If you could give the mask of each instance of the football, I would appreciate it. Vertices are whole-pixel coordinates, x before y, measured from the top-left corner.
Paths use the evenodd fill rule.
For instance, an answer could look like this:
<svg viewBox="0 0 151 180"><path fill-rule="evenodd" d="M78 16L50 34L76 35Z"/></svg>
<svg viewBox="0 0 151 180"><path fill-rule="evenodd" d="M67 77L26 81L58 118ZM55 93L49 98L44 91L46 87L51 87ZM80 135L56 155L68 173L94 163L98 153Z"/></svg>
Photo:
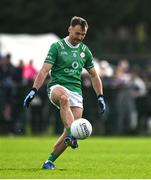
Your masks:
<svg viewBox="0 0 151 180"><path fill-rule="evenodd" d="M85 139L91 135L92 131L92 127L91 123L87 120L83 118L80 118L76 120L71 124L71 133L75 138L80 139Z"/></svg>

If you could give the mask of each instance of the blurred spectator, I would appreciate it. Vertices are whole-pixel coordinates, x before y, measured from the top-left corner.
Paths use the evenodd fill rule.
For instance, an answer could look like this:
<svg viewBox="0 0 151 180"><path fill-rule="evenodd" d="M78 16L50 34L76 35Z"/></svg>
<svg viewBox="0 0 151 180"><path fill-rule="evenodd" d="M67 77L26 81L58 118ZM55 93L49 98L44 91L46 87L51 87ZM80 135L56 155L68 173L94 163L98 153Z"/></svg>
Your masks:
<svg viewBox="0 0 151 180"><path fill-rule="evenodd" d="M103 60L99 63L100 67L100 75L103 83L104 89L104 94L106 102L106 111L103 117L102 116L103 126L103 134L107 135L111 134L115 134L116 128L113 126L117 126L115 122L116 122L117 117L115 105L116 100L116 96L117 92L115 87L114 84L114 75L113 77L114 69L113 67L108 61L104 60Z"/></svg>
<svg viewBox="0 0 151 180"><path fill-rule="evenodd" d="M40 89L39 93L38 94L32 102L31 105L30 112L31 114L29 123L30 125L31 133L34 135L42 134L44 131L43 126L44 122L43 115L43 109L45 100L47 96L46 91L45 93L45 89Z"/></svg>
<svg viewBox="0 0 151 180"><path fill-rule="evenodd" d="M13 80L17 83L21 83L23 79L23 70L24 64L23 60L20 60L18 65L19 66L15 67L14 77L13 75Z"/></svg>
<svg viewBox="0 0 151 180"><path fill-rule="evenodd" d="M15 67L12 65L11 60L11 56L12 55L8 54L2 59L0 66L0 83L2 88L1 95L3 96L1 100L1 107L0 109L3 123L1 124L2 128L5 127L4 133L13 133L13 123L12 112L13 102L12 95L14 87L13 76L14 78Z"/></svg>
<svg viewBox="0 0 151 180"><path fill-rule="evenodd" d="M100 76L103 77L109 77L113 76L113 69L109 63L110 62L108 62L105 60L102 61L101 60L99 64L100 68Z"/></svg>
<svg viewBox="0 0 151 180"><path fill-rule="evenodd" d="M135 126L136 128L136 133L139 134L147 134L148 132L147 118L146 105L146 98L147 90L145 82L143 79L143 75L139 66L138 65L134 65L131 71L131 84L133 89L132 90L132 94L134 98L136 106L137 114L137 122L134 122L134 120L135 118L132 119L134 123L133 125L136 124Z"/></svg>
<svg viewBox="0 0 151 180"><path fill-rule="evenodd" d="M150 109L151 105L151 61L148 61L150 62L145 65L146 68L142 69L144 70L144 78L146 86L147 92L146 96L144 97L144 101L142 101L140 102L140 106L139 110L140 108L139 114L140 112L142 113L141 116L141 120L142 118L141 124L139 124L138 128L138 132L141 134L150 134L150 125L151 111L151 107Z"/></svg>
<svg viewBox="0 0 151 180"><path fill-rule="evenodd" d="M23 78L29 80L34 80L37 74L37 70L34 68L33 64L33 60L31 60L30 59L29 64L25 65L23 68Z"/></svg>
<svg viewBox="0 0 151 180"><path fill-rule="evenodd" d="M116 129L117 134L129 134L131 131L131 127L130 127L133 116L133 114L135 111L135 104L134 99L131 93L131 88L130 84L131 76L129 72L129 65L128 61L124 59L119 62L115 70L115 82L114 82L118 90L118 93L116 99L116 103L115 105L117 109L117 131Z"/></svg>

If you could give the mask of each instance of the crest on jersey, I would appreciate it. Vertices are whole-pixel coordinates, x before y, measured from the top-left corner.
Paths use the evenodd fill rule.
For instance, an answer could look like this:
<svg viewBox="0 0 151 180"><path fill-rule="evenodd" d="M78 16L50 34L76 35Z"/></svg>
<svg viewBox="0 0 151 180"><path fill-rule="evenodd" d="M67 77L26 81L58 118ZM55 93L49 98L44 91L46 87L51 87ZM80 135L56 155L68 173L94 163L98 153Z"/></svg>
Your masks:
<svg viewBox="0 0 151 180"><path fill-rule="evenodd" d="M82 59L83 58L85 57L85 53L83 52L82 51L80 55Z"/></svg>
<svg viewBox="0 0 151 180"><path fill-rule="evenodd" d="M77 57L76 53L74 51L73 56L73 57Z"/></svg>

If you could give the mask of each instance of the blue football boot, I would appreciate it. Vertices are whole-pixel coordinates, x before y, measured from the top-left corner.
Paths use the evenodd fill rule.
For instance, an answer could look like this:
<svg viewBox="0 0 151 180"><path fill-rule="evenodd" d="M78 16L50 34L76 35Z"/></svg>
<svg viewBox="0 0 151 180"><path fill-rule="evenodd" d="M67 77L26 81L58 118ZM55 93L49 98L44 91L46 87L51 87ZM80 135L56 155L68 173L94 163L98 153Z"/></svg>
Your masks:
<svg viewBox="0 0 151 180"><path fill-rule="evenodd" d="M72 149L78 148L78 146L77 139L75 137L71 136L66 136L64 142L66 146L70 146Z"/></svg>
<svg viewBox="0 0 151 180"><path fill-rule="evenodd" d="M52 170L55 169L55 165L49 160L46 160L42 166L42 169Z"/></svg>

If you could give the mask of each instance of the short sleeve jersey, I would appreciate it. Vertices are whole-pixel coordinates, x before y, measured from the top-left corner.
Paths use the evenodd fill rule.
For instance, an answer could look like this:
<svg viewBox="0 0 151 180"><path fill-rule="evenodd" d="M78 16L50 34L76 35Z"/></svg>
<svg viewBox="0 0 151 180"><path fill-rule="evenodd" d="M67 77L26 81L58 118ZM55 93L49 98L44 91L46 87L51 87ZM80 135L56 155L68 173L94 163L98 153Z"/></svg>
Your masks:
<svg viewBox="0 0 151 180"><path fill-rule="evenodd" d="M61 85L65 87L71 91L76 92L81 95L82 95L81 84L81 76L82 70L83 68L88 69L92 69L90 68L94 67L93 58L92 54L87 46L81 42L81 43L77 45L79 46L73 47L70 46L65 39L63 39L51 45L44 63L48 63L53 65L53 66L50 73L51 73L51 77L50 81L47 86L48 93L50 88L50 87L57 84Z"/></svg>

